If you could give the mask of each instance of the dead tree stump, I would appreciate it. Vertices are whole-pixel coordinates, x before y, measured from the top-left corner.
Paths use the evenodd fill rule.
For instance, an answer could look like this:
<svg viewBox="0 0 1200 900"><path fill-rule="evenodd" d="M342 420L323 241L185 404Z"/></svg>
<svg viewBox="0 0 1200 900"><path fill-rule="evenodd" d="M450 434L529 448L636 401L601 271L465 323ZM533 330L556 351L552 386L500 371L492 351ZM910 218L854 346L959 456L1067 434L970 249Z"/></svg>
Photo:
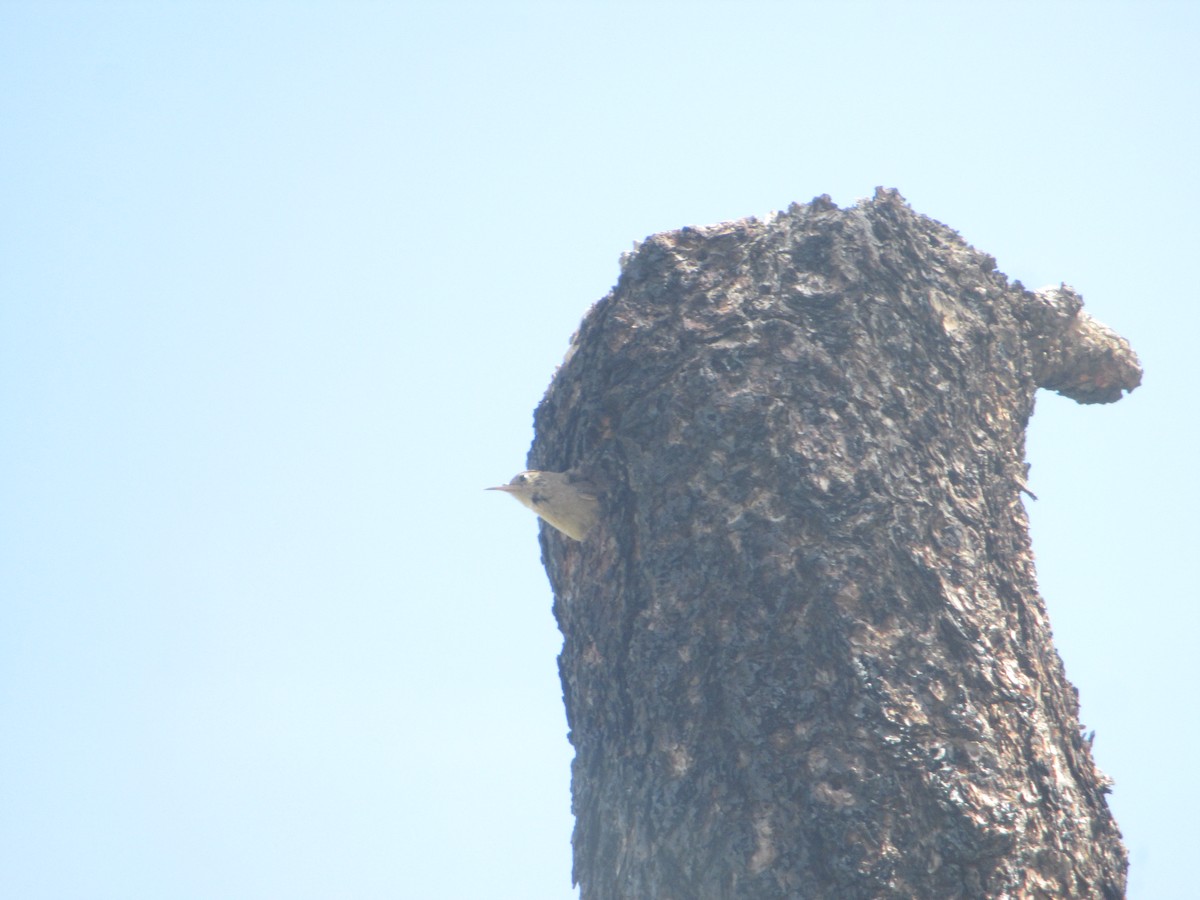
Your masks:
<svg viewBox="0 0 1200 900"><path fill-rule="evenodd" d="M1039 386L1090 404L1115 401L1138 384L1142 372L1128 343L1089 317L1070 287L1030 293L948 227L913 212L897 192L879 189L874 199L843 211L825 197L768 217L655 235L626 257L617 287L590 310L537 412L532 468L582 470L603 487L601 525L581 544L543 527L542 546L564 642L560 668L573 747L574 871L584 900L704 900L708 898L1115 898L1124 896L1126 855L1105 799L1107 784L1079 730L1077 693L1065 677L1037 586L1021 492L1025 485L1024 434Z"/></svg>

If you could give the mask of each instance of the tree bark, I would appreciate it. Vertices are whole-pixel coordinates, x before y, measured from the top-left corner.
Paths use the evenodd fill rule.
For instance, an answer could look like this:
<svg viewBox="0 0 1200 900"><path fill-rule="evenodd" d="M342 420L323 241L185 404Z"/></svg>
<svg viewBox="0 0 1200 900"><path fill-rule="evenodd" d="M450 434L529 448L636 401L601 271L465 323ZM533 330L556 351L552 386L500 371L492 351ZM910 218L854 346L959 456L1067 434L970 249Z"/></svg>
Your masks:
<svg viewBox="0 0 1200 900"><path fill-rule="evenodd" d="M618 285L589 312L537 412L531 468L581 471L602 487L601 524L580 544L543 526L541 543L564 641L560 669L573 746L574 874L584 900L704 900L708 898L1122 898L1127 857L1105 799L1109 787L1080 732L1077 693L1065 677L1036 582L1021 489L1025 488L1024 433L1040 386L1086 403L1115 401L1140 382L1141 370L1129 344L1090 318L1069 286L1030 293L944 225L914 213L897 192L878 189L874 198L842 211L825 196L772 216L654 235L625 259Z"/></svg>

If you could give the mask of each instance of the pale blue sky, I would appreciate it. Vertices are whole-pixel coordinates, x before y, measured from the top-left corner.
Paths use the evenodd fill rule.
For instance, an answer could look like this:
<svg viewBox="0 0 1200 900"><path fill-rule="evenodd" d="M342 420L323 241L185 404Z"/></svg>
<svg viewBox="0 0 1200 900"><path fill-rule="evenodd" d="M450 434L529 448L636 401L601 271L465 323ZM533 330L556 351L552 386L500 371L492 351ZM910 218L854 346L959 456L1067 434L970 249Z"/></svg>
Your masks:
<svg viewBox="0 0 1200 900"><path fill-rule="evenodd" d="M1147 369L1146 385L1116 406L1085 407L1044 395L1030 432L1031 511L1042 590L1101 765L1117 782L1111 800L1132 855L1131 898L1194 897L1196 673L1197 411L1194 389L1200 82L1200 4L1179 3L69 3L0 4L0 850L0 896L39 900L170 898L570 898L569 759L555 658L559 644L530 514L484 488L523 468L535 407L581 316L615 281L619 253L652 232L764 213L826 192L844 206L884 185L898 187L917 210L949 224L1030 287L1067 280L1083 293L1089 311L1132 341Z"/></svg>

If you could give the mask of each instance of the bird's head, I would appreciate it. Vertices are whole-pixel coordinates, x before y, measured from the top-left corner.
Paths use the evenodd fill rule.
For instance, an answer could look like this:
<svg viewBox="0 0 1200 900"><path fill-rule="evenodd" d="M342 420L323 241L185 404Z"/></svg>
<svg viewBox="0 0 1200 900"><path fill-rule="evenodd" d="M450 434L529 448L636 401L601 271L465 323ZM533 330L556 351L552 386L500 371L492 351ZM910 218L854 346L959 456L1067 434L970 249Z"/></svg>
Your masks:
<svg viewBox="0 0 1200 900"><path fill-rule="evenodd" d="M542 479L543 473L535 470L528 470L519 473L512 478L508 484L486 488L486 490L495 490L509 493L519 498L529 498Z"/></svg>

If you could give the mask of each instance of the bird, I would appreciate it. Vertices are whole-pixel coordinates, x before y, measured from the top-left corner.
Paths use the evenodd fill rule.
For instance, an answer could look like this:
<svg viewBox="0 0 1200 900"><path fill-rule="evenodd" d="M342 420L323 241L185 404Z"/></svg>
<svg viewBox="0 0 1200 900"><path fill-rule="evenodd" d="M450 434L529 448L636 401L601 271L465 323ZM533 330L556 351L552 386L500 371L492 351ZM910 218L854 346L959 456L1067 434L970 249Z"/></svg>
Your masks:
<svg viewBox="0 0 1200 900"><path fill-rule="evenodd" d="M583 541L597 521L599 513L598 493L593 483L577 473L528 470L519 473L507 484L485 489L505 492L533 511L551 526L576 541Z"/></svg>

